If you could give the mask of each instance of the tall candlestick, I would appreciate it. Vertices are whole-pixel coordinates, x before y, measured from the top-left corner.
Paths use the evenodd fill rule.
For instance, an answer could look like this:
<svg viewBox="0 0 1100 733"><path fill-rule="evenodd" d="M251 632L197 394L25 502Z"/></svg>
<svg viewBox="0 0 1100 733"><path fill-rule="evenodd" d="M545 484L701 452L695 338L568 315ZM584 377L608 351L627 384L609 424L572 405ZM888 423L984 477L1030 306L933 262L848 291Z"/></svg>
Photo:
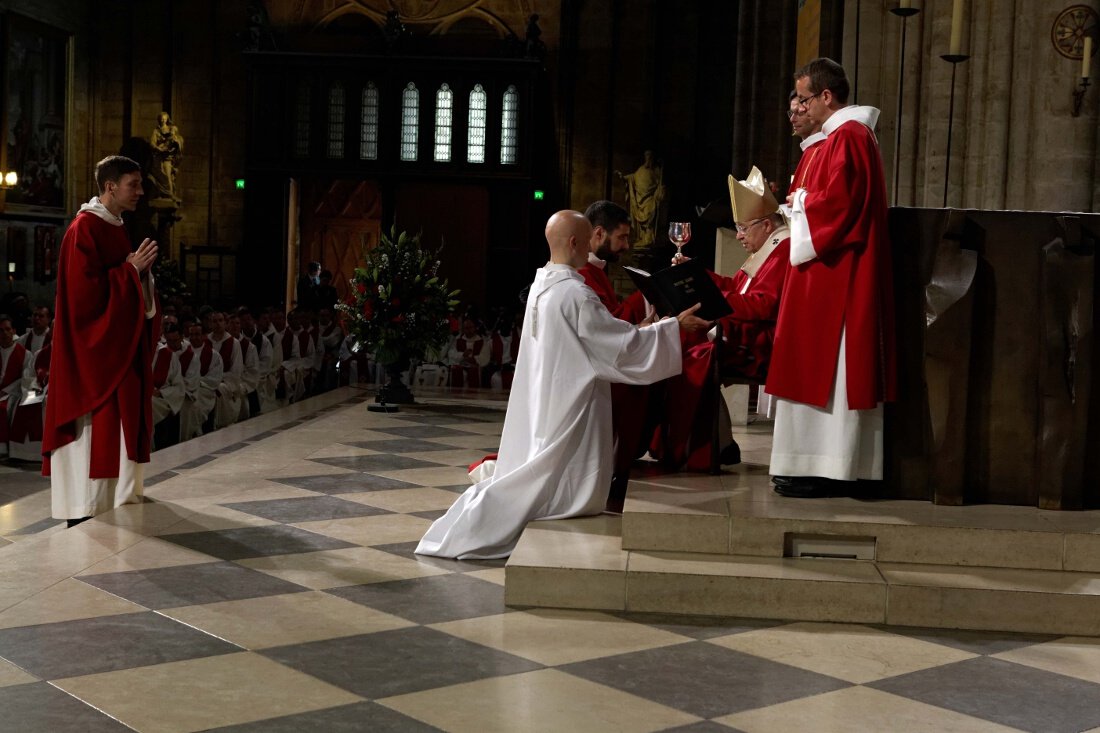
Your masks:
<svg viewBox="0 0 1100 733"><path fill-rule="evenodd" d="M910 8L912 4L912 0L899 0L899 8L905 9Z"/></svg>
<svg viewBox="0 0 1100 733"><path fill-rule="evenodd" d="M1091 36L1086 36L1084 39L1082 60L1081 77L1085 79L1089 78L1090 74L1090 69L1092 49L1092 40Z"/></svg>
<svg viewBox="0 0 1100 733"><path fill-rule="evenodd" d="M954 0L952 18L949 52L952 56L961 54L962 29L962 22L963 0Z"/></svg>

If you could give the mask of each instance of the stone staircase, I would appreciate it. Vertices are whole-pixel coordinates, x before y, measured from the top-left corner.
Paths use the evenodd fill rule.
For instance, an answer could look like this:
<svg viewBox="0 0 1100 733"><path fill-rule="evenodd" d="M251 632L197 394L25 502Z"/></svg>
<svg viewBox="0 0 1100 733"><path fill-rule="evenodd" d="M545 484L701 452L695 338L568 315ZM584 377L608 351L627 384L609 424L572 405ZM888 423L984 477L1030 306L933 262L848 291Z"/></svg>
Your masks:
<svg viewBox="0 0 1100 733"><path fill-rule="evenodd" d="M719 477L675 474L632 481L623 517L604 516L529 524L506 568L506 601L509 605L762 618L1086 635L1100 635L1100 512L1050 512L1028 507L992 506L943 507L916 501L860 501L848 498L790 500L774 495L762 467L748 466Z"/></svg>

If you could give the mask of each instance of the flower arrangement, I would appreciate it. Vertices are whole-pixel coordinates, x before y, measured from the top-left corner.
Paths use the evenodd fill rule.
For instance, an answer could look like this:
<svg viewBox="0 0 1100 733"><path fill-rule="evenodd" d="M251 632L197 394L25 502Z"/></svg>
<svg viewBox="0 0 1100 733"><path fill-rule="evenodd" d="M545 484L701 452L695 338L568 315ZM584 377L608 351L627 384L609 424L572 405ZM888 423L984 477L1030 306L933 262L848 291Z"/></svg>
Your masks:
<svg viewBox="0 0 1100 733"><path fill-rule="evenodd" d="M455 297L459 291L448 289L447 281L438 276L440 247L434 251L421 248L420 235L411 236L402 230L398 235L395 224L388 233L382 231L378 245L367 252L363 266L356 268L350 283L352 290L348 298L336 308L346 316L348 329L363 347L373 351L375 360L382 364L392 364L411 357L419 357L428 351L442 349L449 337L448 313L457 303Z"/></svg>

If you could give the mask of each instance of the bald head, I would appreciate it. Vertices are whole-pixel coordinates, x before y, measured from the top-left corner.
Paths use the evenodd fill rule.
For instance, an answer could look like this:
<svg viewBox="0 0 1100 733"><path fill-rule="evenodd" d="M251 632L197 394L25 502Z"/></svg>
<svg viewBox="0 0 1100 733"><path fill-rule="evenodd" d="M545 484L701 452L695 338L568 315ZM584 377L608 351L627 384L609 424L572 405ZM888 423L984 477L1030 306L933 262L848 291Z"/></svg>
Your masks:
<svg viewBox="0 0 1100 733"><path fill-rule="evenodd" d="M551 252L551 262L558 264L567 264L574 268L583 267L586 262L590 248L589 243L592 233L592 226L586 217L578 211L564 210L553 214L546 224L545 235Z"/></svg>

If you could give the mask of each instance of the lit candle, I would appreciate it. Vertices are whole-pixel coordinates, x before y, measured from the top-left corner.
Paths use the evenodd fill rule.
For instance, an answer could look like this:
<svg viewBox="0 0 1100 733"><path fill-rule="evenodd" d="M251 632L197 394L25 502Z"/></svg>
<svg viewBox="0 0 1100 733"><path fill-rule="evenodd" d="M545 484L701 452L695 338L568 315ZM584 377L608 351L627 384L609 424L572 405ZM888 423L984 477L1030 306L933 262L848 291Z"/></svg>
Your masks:
<svg viewBox="0 0 1100 733"><path fill-rule="evenodd" d="M1084 40L1082 62L1081 75L1083 79L1089 78L1090 73L1090 69L1092 49L1092 40L1091 36L1086 36Z"/></svg>
<svg viewBox="0 0 1100 733"><path fill-rule="evenodd" d="M949 52L952 55L961 55L962 28L962 22L963 0L954 0L952 18Z"/></svg>

